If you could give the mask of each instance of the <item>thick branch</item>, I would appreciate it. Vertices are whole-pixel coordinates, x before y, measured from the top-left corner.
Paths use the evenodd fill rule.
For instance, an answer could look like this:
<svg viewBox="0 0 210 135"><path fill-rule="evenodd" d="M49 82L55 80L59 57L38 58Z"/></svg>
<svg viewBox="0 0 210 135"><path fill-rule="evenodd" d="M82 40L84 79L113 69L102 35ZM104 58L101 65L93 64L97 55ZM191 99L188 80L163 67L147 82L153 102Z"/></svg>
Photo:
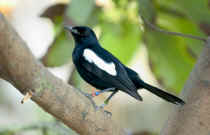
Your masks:
<svg viewBox="0 0 210 135"><path fill-rule="evenodd" d="M184 95L187 104L180 108L176 108L175 112L171 115L165 126L162 131L162 135L209 135L210 131L210 38L208 38L202 53L198 60L198 61L190 76L190 77L185 86L182 95Z"/></svg>
<svg viewBox="0 0 210 135"><path fill-rule="evenodd" d="M25 43L14 30L0 13L0 64L3 69L4 73L11 83L12 82L15 87L18 88L21 93L25 93L31 90L34 92L32 99L34 101L41 107L46 111L58 118L68 126L77 132L82 135L125 135L126 133L119 127L107 116L101 111L97 111L96 112L89 99L84 96L76 89L71 86L66 84L59 79L54 76L36 60L27 47Z"/></svg>

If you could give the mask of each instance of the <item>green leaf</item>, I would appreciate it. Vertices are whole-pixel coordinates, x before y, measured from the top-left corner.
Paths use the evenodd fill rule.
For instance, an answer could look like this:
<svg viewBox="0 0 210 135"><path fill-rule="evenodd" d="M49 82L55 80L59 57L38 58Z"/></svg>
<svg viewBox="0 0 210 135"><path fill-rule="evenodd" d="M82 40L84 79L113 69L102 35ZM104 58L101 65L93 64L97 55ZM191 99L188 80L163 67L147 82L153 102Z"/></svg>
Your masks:
<svg viewBox="0 0 210 135"><path fill-rule="evenodd" d="M55 38L54 41L48 50L46 54L42 59L45 66L51 67L60 66L67 63L71 61L71 57L73 48L73 44L71 40L66 36L65 37L65 32L63 28L64 15L66 7L66 5L64 4L59 4L49 7L42 15L42 17L47 17L51 19L54 23L55 34ZM67 12L67 15L71 16L70 21L74 21L77 24L84 24L88 21L88 17L91 17L91 15L95 2L94 0L88 0L84 1L78 0L72 0L69 5Z"/></svg>
<svg viewBox="0 0 210 135"><path fill-rule="evenodd" d="M63 28L63 24L65 9L66 11L67 5L65 4L57 4L47 8L41 15L41 17L46 17L50 19L54 24L55 36L55 38L44 57L42 59L44 65L50 67L60 66L70 61L71 59L71 54L73 47L71 40L67 38L67 37Z"/></svg>
<svg viewBox="0 0 210 135"><path fill-rule="evenodd" d="M73 20L75 24L80 25L84 25L91 14L93 9L94 9L95 4L95 0L72 0L70 3L69 7L68 8L67 13L68 17L69 17Z"/></svg>
<svg viewBox="0 0 210 135"><path fill-rule="evenodd" d="M57 34L61 34L60 33L63 29L64 14L67 8L67 4L55 4L57 5L53 5L47 8L40 16L41 17L45 17L51 20L54 24L55 35L57 36Z"/></svg>
<svg viewBox="0 0 210 135"><path fill-rule="evenodd" d="M158 20L158 24L163 27L164 25L164 28L169 30L170 31L180 32L181 33L193 35L201 37L205 37L205 35L200 29L197 25L188 19L181 17L175 16L171 16L167 14L163 13L159 13ZM183 40L184 47L186 44L187 46L190 50L189 50L191 54L195 56L193 57L197 57L200 53L203 47L203 42L198 40L187 38L179 37L179 40Z"/></svg>
<svg viewBox="0 0 210 135"><path fill-rule="evenodd" d="M158 80L164 84L165 86L171 90L174 90L177 94L181 90L185 82L186 81L193 66L195 61L192 57L187 51L186 44L179 38L170 35L166 35L162 33L151 31L146 31L145 34L146 43L148 48L151 67L156 76Z"/></svg>
<svg viewBox="0 0 210 135"><path fill-rule="evenodd" d="M59 3L61 4L56 4L49 7L40 15L40 17L44 17L49 18L52 22L56 23L56 18L59 16L63 16L67 7L67 4Z"/></svg>
<svg viewBox="0 0 210 135"><path fill-rule="evenodd" d="M129 62L134 54L134 53L139 46L140 38L141 37L140 28L131 22L126 19L124 20L123 20L118 24L112 24L114 23L108 24L109 23L102 24L102 35L100 40L103 47L111 52L125 64Z"/></svg>
<svg viewBox="0 0 210 135"><path fill-rule="evenodd" d="M152 22L155 18L156 16L156 10L154 6L154 4L152 0L138 0L139 10L139 12L140 16L141 16L148 20Z"/></svg>
<svg viewBox="0 0 210 135"><path fill-rule="evenodd" d="M210 17L209 19L210 13L210 11L208 5L208 0L159 0L158 3L167 7L177 10L182 13L183 13L188 16L187 17L192 19L195 22L199 23L203 22L210 23Z"/></svg>
<svg viewBox="0 0 210 135"><path fill-rule="evenodd" d="M0 129L0 135L15 135L16 134L15 131L11 130L5 130L1 131Z"/></svg>
<svg viewBox="0 0 210 135"><path fill-rule="evenodd" d="M147 28L144 35L146 44L148 48L150 64L153 72L161 84L170 90L174 90L177 94L182 88L184 84L187 79L195 61L195 58L200 54L203 44L201 41L180 37L170 35L166 35L162 33L151 31ZM166 30L184 33L204 37L204 35L198 26L190 20L185 17L175 14L171 14L164 12L158 12L157 20L157 24Z"/></svg>
<svg viewBox="0 0 210 135"><path fill-rule="evenodd" d="M71 61L72 52L73 48L73 44L72 40L70 40L67 36L66 34L65 36L65 31L63 30L55 39L53 43L50 47L47 54L46 53L46 57L45 55L43 59L45 65L51 67L60 66L64 64L66 64L66 63Z"/></svg>

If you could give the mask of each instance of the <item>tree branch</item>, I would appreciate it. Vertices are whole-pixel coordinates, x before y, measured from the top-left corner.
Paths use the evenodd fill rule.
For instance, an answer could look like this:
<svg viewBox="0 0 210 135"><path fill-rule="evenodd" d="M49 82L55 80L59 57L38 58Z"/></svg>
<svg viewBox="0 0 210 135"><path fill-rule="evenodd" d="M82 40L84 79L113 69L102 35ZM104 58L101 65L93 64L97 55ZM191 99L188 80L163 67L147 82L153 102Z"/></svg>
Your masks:
<svg viewBox="0 0 210 135"><path fill-rule="evenodd" d="M172 35L177 36L188 38L199 40L206 42L206 38L205 37L201 37L192 35L186 34L175 32L167 31L159 28L153 24L151 23L146 19L142 16L141 18L142 18L146 26L151 29L159 32L164 33L168 35Z"/></svg>
<svg viewBox="0 0 210 135"><path fill-rule="evenodd" d="M210 37L209 37L206 42L202 53L198 60L198 61L195 67L191 73L190 77L185 86L182 92L183 97L184 96L186 103L187 104L180 108L176 108L175 111L170 117L162 131L162 135L209 135L210 131Z"/></svg>
<svg viewBox="0 0 210 135"><path fill-rule="evenodd" d="M22 93L25 94L26 92L33 91L32 100L36 102L42 108L54 116L59 119L69 127L77 132L82 135L126 135L125 131L116 125L104 112L100 111L96 111L89 100L80 92L76 89L71 86L66 84L62 81L50 73L42 64L38 62L27 47L25 42L23 41L6 20L2 14L0 14L0 64L4 71L7 79Z"/></svg>

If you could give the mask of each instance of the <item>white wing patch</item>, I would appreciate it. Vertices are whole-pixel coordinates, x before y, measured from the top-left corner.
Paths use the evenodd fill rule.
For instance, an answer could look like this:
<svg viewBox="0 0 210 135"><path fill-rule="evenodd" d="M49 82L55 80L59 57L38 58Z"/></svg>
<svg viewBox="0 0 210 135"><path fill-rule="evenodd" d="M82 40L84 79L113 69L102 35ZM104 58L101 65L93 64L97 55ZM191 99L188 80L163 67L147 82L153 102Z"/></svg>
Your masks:
<svg viewBox="0 0 210 135"><path fill-rule="evenodd" d="M108 73L114 76L118 75L117 74L115 67L115 64L113 62L109 62L109 63L105 61L98 56L93 51L89 49L85 49L83 53L84 58L88 61L88 62L93 63L102 70L103 70Z"/></svg>

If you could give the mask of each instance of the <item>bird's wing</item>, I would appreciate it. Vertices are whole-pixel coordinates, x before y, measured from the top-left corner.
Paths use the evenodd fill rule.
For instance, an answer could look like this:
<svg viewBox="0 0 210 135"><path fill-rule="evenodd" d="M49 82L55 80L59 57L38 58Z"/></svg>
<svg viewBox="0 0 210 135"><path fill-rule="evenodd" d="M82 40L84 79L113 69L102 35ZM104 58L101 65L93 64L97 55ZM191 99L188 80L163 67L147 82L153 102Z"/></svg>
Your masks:
<svg viewBox="0 0 210 135"><path fill-rule="evenodd" d="M137 99L139 100L143 100L142 99L139 94L138 96L137 90L135 86L128 76L126 71L124 67L120 62L113 60L113 58L114 57L110 56L105 60L96 54L93 50L87 49L85 49L81 58L80 59L80 64L82 68L83 68L91 74L99 79L102 79L107 86L116 88L120 89L125 92ZM104 55L107 55L108 52L101 52L99 53L104 53Z"/></svg>

